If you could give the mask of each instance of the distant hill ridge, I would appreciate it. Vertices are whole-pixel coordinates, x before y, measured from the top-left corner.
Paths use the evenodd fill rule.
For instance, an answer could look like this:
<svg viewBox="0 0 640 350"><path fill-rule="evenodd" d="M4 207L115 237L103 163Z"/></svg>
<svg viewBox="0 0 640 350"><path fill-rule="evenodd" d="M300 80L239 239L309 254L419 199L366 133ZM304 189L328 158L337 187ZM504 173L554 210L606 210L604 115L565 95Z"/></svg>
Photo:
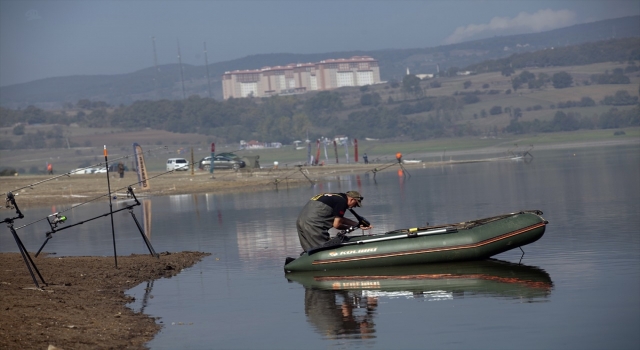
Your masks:
<svg viewBox="0 0 640 350"><path fill-rule="evenodd" d="M350 57L356 55L366 55L374 57L379 61L382 80L401 80L408 68L414 73L435 73L438 65L442 71L452 67L469 67L485 61L499 60L517 53L525 53L553 47L561 47L615 38L640 37L640 16L626 17L576 25L545 32L491 38L428 48L406 49L392 49L369 51L347 51L311 54L290 54L286 53L253 55L234 60L209 64L209 71L213 97L220 100L222 95L220 77L226 71L238 69L256 69L261 67L301 62L314 62L329 58ZM109 75L83 75L49 78L0 88L0 106L15 109L32 105L46 109L59 109L66 103L75 103L81 99L106 102L112 105L129 104L137 100L182 99L179 67L178 63L159 66L158 72L152 67L125 74ZM206 67L183 64L186 94L208 97Z"/></svg>

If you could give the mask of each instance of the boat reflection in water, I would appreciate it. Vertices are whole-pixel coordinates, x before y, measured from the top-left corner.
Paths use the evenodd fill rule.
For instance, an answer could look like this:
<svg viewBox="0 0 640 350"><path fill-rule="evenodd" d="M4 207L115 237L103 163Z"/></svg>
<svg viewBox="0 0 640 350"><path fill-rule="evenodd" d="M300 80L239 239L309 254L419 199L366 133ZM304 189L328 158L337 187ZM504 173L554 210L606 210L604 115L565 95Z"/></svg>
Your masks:
<svg viewBox="0 0 640 350"><path fill-rule="evenodd" d="M294 272L287 273L285 277L291 282L296 282L305 286L305 313L309 322L322 334L330 338L375 338L375 326L374 319L380 298L419 298L425 301L437 301L457 299L468 297L491 297L511 299L520 302L534 302L545 301L554 287L549 275L541 268L490 259L481 261L351 270Z"/></svg>

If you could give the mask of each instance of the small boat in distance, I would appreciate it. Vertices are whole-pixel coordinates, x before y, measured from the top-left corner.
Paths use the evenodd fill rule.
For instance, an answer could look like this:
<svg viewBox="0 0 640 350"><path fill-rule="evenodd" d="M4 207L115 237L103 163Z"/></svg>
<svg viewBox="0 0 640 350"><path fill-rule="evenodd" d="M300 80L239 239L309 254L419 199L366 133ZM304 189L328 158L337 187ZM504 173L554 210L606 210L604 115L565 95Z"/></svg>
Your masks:
<svg viewBox="0 0 640 350"><path fill-rule="evenodd" d="M285 271L311 271L394 266L486 259L506 251L532 243L541 238L548 223L542 216L542 212L538 210L528 210L454 224L401 229L377 235L343 236L341 241L315 248L303 253L297 258L287 258L284 267Z"/></svg>
<svg viewBox="0 0 640 350"><path fill-rule="evenodd" d="M403 162L401 163L406 164L415 164L422 163L422 160L405 160L407 159L401 161Z"/></svg>

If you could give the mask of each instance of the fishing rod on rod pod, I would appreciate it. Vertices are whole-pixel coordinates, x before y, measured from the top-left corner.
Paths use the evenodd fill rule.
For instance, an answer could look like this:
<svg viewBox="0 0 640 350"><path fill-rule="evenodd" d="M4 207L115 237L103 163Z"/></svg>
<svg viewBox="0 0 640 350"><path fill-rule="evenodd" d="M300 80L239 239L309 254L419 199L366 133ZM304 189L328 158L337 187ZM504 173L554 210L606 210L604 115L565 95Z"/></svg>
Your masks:
<svg viewBox="0 0 640 350"><path fill-rule="evenodd" d="M100 199L106 196L110 196L113 194L117 194L117 192L128 188L129 187L133 186L139 182L136 181L135 183L124 186L125 187L118 188L108 193L100 195L83 202L73 205L67 209L60 211L54 214L60 214L90 203ZM15 230L19 230L47 219L47 217L43 218L18 227ZM145 178L148 180L146 181L177 171L174 169L156 175L151 177Z"/></svg>
<svg viewBox="0 0 640 350"><path fill-rule="evenodd" d="M78 172L97 167L101 167L105 162L99 162L82 168L75 169L71 171L36 182L11 191L9 192L16 193L23 189L34 189L35 186L54 180L64 177L70 177L71 175L78 174ZM124 159L128 159L136 154L131 153L125 155L118 158L113 159L113 161L118 161ZM167 149L167 146L158 147L144 152L148 152L155 151L161 149Z"/></svg>
<svg viewBox="0 0 640 350"><path fill-rule="evenodd" d="M132 187L128 186L127 191L127 195L133 197L134 202L129 204L122 208L115 210L116 211L111 210L108 212L58 229L58 225L62 224L67 220L66 216L60 215L60 212L52 214L46 217L50 227L50 231L46 232L46 238L42 245L35 255L36 258L50 239L53 238L53 234L94 220L126 210L128 210L132 217L149 251L151 255L158 258L159 256L155 251L150 242L145 234L143 229L133 212L133 208L141 204L135 194Z"/></svg>
<svg viewBox="0 0 640 350"><path fill-rule="evenodd" d="M298 169L297 170L293 170L284 177L282 178L277 178L273 181L276 187L276 191L278 188L278 184L284 180L287 180L291 178L299 172L301 174L309 181L311 185L314 185L314 181L307 176L308 175L304 173L303 169L304 165L296 165L294 166Z"/></svg>
<svg viewBox="0 0 640 350"><path fill-rule="evenodd" d="M152 246L138 220L133 212L133 207L141 205L133 190L132 185L131 185L116 189L106 194L101 195L84 202L74 205L69 208L47 216L41 219L37 220L16 228L13 230L18 230L37 223L46 219L50 227L51 231L47 232L45 241L35 255L37 257L48 241L53 237L53 233L74 227L94 220L100 218L125 210L129 210L130 213L152 256L159 257ZM135 204L130 204L123 208L114 211L110 208L109 212L84 220L62 228L58 228L58 225L64 224L68 218L66 215L62 215L63 213L83 205L90 203L106 196L110 196L127 187L127 197L133 198ZM150 180L154 178L174 172L176 170L171 170L146 179Z"/></svg>
<svg viewBox="0 0 640 350"><path fill-rule="evenodd" d="M60 212L50 215L42 219L17 228L14 227L14 221L25 217L19 208L14 196L13 192L6 192L6 202L5 207L9 209L15 209L15 216L4 218L2 222L7 223L10 231L16 243L34 283L37 289L41 289L39 284L34 274L36 272L42 283L47 284L17 233L16 230L30 225L43 220L47 219L51 228L51 232L48 232L45 242L37 253L36 258L47 242L51 238L51 234L62 229L57 229L58 224L63 224L68 217L60 215ZM133 211L133 207L141 204L135 195L131 186L128 186L128 193L136 202L114 212L111 207L109 213L65 227L68 228L108 215L113 216L113 213L125 210L129 211L137 226L152 256L159 257L146 236ZM65 176L71 175L70 172L31 184L27 186L17 189L32 188L40 184ZM68 211L80 205L96 200L105 196L103 195L72 207ZM105 163L108 169L108 159L105 145ZM107 195L111 198L111 191L109 185L109 192ZM128 158L128 155L116 159L121 159ZM115 248L115 234L114 236L114 250ZM163 175L169 172L166 172L157 176ZM113 220L112 222L112 232L113 230ZM117 259L116 261L116 269L117 267Z"/></svg>
<svg viewBox="0 0 640 350"><path fill-rule="evenodd" d="M407 169L403 166L402 159L403 155L399 151L395 156L395 161L391 161L384 164L382 168L377 167L366 171L365 174L372 172L374 175L374 182L376 179L376 173L391 167L395 165L399 165L403 172L403 175L407 174L410 178L411 176ZM413 154L417 152L416 150L404 155L405 157L409 155Z"/></svg>

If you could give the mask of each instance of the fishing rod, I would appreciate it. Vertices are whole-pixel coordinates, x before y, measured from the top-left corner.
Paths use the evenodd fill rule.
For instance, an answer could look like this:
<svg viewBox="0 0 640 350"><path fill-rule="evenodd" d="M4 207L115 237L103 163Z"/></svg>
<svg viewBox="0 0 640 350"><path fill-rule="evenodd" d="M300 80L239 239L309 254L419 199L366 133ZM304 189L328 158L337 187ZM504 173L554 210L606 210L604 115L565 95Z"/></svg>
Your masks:
<svg viewBox="0 0 640 350"><path fill-rule="evenodd" d="M385 163L386 166L379 168L377 167L366 171L365 174L371 172L374 174L374 181L375 179L376 173L386 169L393 166L397 164L398 165L402 168L403 172L411 176L409 172L407 170L402 164L402 159L401 161L402 156L401 153L397 153L399 154L396 154L396 160ZM406 156L413 154L417 152L417 150L415 150L405 155Z"/></svg>
<svg viewBox="0 0 640 350"><path fill-rule="evenodd" d="M57 226L63 224L68 219L57 212L46 217L50 227L50 231L46 232L46 238L42 245L35 255L36 258L40 253L48 241L53 238L53 234L91 221L123 211L128 210L134 220L151 255L155 257L159 257L151 245L133 211L133 207L141 205L134 192L132 186L127 187L127 192L133 199L135 201L122 208L115 210L116 211L111 210L108 212L61 228Z"/></svg>
<svg viewBox="0 0 640 350"><path fill-rule="evenodd" d="M79 207L86 204L93 202L106 196L111 196L112 194L135 185L139 182L135 182L135 183L116 189L113 191L93 198L81 203L74 205L67 209L60 211L54 214L61 214L68 211ZM21 226L16 228L16 230L22 229L26 227L45 220L48 218L46 217L41 219L40 219ZM167 171L151 177L149 177L145 180L150 180L154 178L168 174L176 171L174 168L173 170Z"/></svg>
<svg viewBox="0 0 640 350"><path fill-rule="evenodd" d="M314 184L313 180L312 180L305 174L304 173L302 169L304 165L295 165L296 168L297 166L297 170L293 170L286 176L280 179L275 179L274 183L277 190L278 183L293 177L293 175L297 174L299 171L312 185Z"/></svg>
<svg viewBox="0 0 640 350"><path fill-rule="evenodd" d="M23 219L24 215L20 210L16 202L15 197L12 192L6 192L6 203L4 207L17 210L15 216L6 218L2 222L8 224L9 229L12 234L34 283L37 289L41 289L34 274L34 270L38 275L43 284L47 284L32 259L23 243L19 237L14 226L15 219ZM51 232L47 232L47 237L44 243L36 255L36 258L53 233L60 230L72 227L97 218L109 215L113 218L114 211L111 206L109 213L63 228L57 229L58 224L62 224L67 220L66 216L61 216L59 212L46 217L51 228ZM146 236L133 211L133 207L140 205L140 203L129 185L128 192L134 199L135 203L116 211L117 212L128 209L138 228L152 256L159 257ZM19 189L18 190L29 187L30 188L39 184L64 176L69 176L70 172L62 175L50 178L44 181L41 181ZM107 151L105 147L105 163L108 169ZM115 235L113 232L114 246L114 256L115 254ZM117 158L119 159L128 158L128 156ZM108 195L111 196L110 185ZM20 227L21 229L31 224ZM113 219L112 220L112 232L113 230ZM74 206L68 210L78 207ZM107 168L107 178L109 176ZM117 267L117 257L116 259L116 269ZM100 198L101 196L92 200Z"/></svg>
<svg viewBox="0 0 640 350"><path fill-rule="evenodd" d="M103 162L99 162L85 167L76 169L73 171L68 172L30 184L14 190L10 191L11 192L16 193L21 190L27 188L34 189L32 188L36 186L62 177L68 177L77 171L84 170L96 167L99 167L103 165ZM121 157L113 159L113 161L116 161L124 159L127 159L135 154L131 153ZM145 151L150 152L154 150L163 149L161 148L167 149L167 145L153 149Z"/></svg>
<svg viewBox="0 0 640 350"><path fill-rule="evenodd" d="M364 173L372 172L373 173L374 181L376 180L376 176L377 172L379 172L393 166L397 164L404 170L403 175L405 171L408 175L408 170L407 172L400 161L396 161L398 162L393 162L383 168L379 169L380 168L375 168Z"/></svg>

